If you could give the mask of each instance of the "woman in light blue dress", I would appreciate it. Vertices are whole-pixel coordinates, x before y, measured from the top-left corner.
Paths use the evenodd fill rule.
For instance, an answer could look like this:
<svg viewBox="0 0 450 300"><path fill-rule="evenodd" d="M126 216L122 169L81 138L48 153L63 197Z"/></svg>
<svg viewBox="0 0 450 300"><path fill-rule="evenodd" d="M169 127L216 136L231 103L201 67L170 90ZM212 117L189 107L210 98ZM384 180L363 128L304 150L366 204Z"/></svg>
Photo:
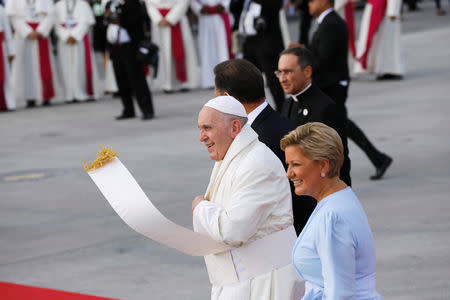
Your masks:
<svg viewBox="0 0 450 300"><path fill-rule="evenodd" d="M319 299L383 299L376 291L375 284L375 252L372 234L365 212L352 189L339 179L338 174L343 162L343 146L339 136L335 130L321 123L314 122L302 125L284 137L281 141L281 147L285 152L288 167L287 176L294 183L296 195L309 195L315 198L318 203L299 237L293 250L293 263L297 272L305 281L305 294L302 300Z"/></svg>

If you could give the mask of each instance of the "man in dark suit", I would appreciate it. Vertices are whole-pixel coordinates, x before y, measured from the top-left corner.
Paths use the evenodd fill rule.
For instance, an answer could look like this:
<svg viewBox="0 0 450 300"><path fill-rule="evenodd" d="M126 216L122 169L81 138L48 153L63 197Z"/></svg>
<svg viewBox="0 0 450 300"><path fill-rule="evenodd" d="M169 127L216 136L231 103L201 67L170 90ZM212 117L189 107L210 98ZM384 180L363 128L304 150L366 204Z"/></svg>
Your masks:
<svg viewBox="0 0 450 300"><path fill-rule="evenodd" d="M123 106L123 112L115 119L122 120L135 117L134 107L132 98L134 93L142 113L142 120L149 120L154 117L154 113L152 101L152 96L147 83L143 62L138 61L137 57L138 45L144 38L145 12L139 0L125 0L119 1L113 0L106 6L105 18L110 20L107 37L111 47L110 56L113 63L114 72Z"/></svg>
<svg viewBox="0 0 450 300"><path fill-rule="evenodd" d="M279 12L283 4L283 0L231 0L230 5L230 10L238 23L239 32L243 37L243 58L249 61L259 68L266 76L268 86L275 102L277 112L281 110L284 100L284 94L274 73L277 68L278 55L284 47L280 26Z"/></svg>
<svg viewBox="0 0 450 300"><path fill-rule="evenodd" d="M216 97L222 95L229 95L234 97L242 103L248 115L248 122L258 135L259 139L263 143L274 152L285 167L285 156L280 147L280 139L294 128L288 119L282 116L271 107L265 100L264 81L261 73L258 68L248 61L243 59L235 59L223 62L219 64L214 68L215 80L215 93ZM294 224L297 234L301 232L316 204L315 200L307 199L304 202L301 197L295 195L292 182L290 182L293 201Z"/></svg>
<svg viewBox="0 0 450 300"><path fill-rule="evenodd" d="M344 111L347 117L347 112L345 104L347 98L350 81L348 63L348 30L345 21L333 10L334 0L311 0L309 3L309 11L312 16L316 18L319 24L316 32L314 33L310 47L315 59L314 83L326 94L332 98ZM369 178L374 180L379 179L383 176L386 170L392 162L392 158L377 150L357 125L351 120L347 118L347 134L367 155L376 169L376 173Z"/></svg>
<svg viewBox="0 0 450 300"><path fill-rule="evenodd" d="M278 71L276 72L282 87L286 94L293 95L286 100L282 111L282 115L287 116L295 127L302 125L309 122L321 122L331 127L337 131L341 138L343 143L345 156L343 165L340 173L340 177L346 184L351 185L350 170L350 161L348 153L346 126L346 115L343 109L324 93L312 82L313 70L313 55L308 49L301 47L285 49L281 54L278 65Z"/></svg>

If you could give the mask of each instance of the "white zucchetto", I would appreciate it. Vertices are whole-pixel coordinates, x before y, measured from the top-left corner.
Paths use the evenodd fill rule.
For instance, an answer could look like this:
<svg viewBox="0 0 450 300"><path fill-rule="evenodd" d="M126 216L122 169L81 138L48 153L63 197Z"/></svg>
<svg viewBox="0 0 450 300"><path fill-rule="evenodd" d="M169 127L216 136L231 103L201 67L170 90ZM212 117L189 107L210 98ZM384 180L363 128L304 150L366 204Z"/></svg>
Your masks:
<svg viewBox="0 0 450 300"><path fill-rule="evenodd" d="M246 111L244 107L238 100L231 96L220 96L215 98L208 101L208 102L203 106L212 108L224 113L242 117L247 117L247 115Z"/></svg>

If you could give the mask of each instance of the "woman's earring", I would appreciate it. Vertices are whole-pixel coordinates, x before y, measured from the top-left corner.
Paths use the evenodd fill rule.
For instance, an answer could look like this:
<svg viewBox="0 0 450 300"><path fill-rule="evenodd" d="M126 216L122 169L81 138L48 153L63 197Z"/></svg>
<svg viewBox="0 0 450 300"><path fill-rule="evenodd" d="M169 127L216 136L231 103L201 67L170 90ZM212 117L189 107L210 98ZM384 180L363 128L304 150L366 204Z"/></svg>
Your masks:
<svg viewBox="0 0 450 300"><path fill-rule="evenodd" d="M325 177L325 173L322 172L321 175L322 179L323 178Z"/></svg>

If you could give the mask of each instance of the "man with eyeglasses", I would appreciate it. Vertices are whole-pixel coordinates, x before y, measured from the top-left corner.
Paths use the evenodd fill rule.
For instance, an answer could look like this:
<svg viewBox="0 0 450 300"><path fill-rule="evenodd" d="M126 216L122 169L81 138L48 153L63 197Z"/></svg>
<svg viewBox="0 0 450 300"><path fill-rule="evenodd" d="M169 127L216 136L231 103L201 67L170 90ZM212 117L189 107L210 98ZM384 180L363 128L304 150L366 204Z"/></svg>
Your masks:
<svg viewBox="0 0 450 300"><path fill-rule="evenodd" d="M287 48L281 53L278 64L278 70L274 72L278 78L285 93L292 96L287 98L282 110L282 114L288 118L295 127L311 122L321 122L331 127L337 131L341 138L343 143L345 156L343 165L340 172L340 177L347 185L351 186L350 169L350 160L348 154L346 124L347 120L345 112L342 106L338 105L318 87L312 82L313 70L313 56L312 52L305 48L301 47Z"/></svg>

